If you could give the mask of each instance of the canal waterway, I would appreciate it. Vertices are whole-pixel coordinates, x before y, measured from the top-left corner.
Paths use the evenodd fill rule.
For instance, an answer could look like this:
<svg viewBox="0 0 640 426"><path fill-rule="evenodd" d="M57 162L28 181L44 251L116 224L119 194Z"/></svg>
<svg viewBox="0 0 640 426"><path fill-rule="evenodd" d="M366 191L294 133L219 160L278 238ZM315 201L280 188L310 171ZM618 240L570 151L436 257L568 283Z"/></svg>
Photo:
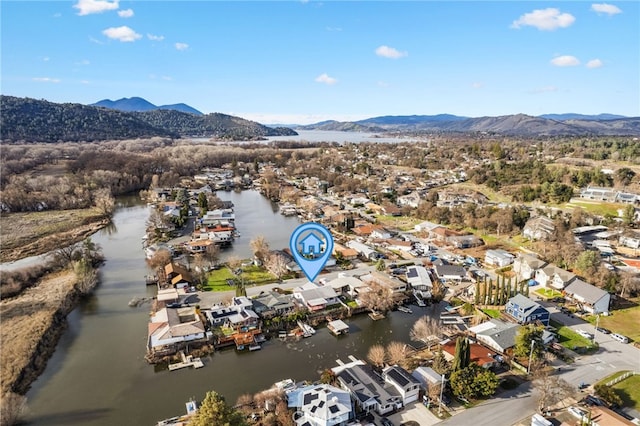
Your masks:
<svg viewBox="0 0 640 426"><path fill-rule="evenodd" d="M120 200L115 214L113 227L94 236L93 240L102 246L106 261L101 270L101 283L93 295L69 315L67 328L45 370L27 395L28 412L27 425L152 425L161 419L184 413L184 402L192 398L201 399L208 390L216 390L233 403L240 394L257 392L282 379L317 380L324 369L335 366L337 359L346 360L348 355L364 357L371 345L395 340L408 343L410 326L429 308L414 308L413 314L394 312L386 319L373 322L366 314L348 319L350 334L337 338L321 327L314 336L297 342L267 341L259 352L238 352L234 349L223 350L203 359L206 367L196 370L186 369L177 371L159 370L144 361L149 305L131 309L127 303L134 297L155 295L154 287L145 287L143 276L148 273L140 238L143 234L149 208L134 198ZM257 234L263 233L273 248L287 245L289 236L298 223L296 219L281 217L268 201L252 190L239 193L219 193L220 198L234 201L243 246L236 244L237 255L250 254L249 240Z"/></svg>

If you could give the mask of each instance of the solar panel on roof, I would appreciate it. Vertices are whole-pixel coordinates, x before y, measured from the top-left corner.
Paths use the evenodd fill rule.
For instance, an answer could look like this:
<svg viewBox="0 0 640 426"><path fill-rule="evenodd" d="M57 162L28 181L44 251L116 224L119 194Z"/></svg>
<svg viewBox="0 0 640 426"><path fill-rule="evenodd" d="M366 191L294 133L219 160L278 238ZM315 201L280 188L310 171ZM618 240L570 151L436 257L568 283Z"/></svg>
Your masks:
<svg viewBox="0 0 640 426"><path fill-rule="evenodd" d="M334 414L339 411L339 408L335 405L333 405L329 407L330 412L333 414Z"/></svg>
<svg viewBox="0 0 640 426"><path fill-rule="evenodd" d="M414 268L407 270L407 277L409 278L413 278L418 277L418 273L416 269Z"/></svg>

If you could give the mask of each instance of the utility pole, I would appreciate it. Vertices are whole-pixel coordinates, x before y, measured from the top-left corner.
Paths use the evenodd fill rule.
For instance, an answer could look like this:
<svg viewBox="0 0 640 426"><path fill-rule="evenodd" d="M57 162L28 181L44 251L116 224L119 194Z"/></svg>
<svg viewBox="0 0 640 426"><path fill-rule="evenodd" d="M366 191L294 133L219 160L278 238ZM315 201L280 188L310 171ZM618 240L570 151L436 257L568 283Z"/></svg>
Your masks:
<svg viewBox="0 0 640 426"><path fill-rule="evenodd" d="M598 331L599 323L599 313L597 313L596 316L595 328L593 336L593 341L595 344L595 336Z"/></svg>
<svg viewBox="0 0 640 426"><path fill-rule="evenodd" d="M533 351L535 343L535 339L532 339L531 344L530 354L529 357L529 361L527 369L527 374L531 373L530 372L532 360Z"/></svg>
<svg viewBox="0 0 640 426"><path fill-rule="evenodd" d="M441 416L442 414L442 400L443 396L444 384L446 380L445 378L445 374L442 375L441 388L439 402L439 406L438 415Z"/></svg>

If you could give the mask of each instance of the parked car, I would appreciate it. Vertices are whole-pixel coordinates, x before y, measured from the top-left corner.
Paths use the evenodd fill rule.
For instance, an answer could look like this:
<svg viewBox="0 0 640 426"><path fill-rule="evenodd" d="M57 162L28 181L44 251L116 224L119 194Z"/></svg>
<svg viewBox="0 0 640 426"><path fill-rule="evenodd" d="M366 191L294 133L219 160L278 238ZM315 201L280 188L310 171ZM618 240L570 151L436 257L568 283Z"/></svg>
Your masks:
<svg viewBox="0 0 640 426"><path fill-rule="evenodd" d="M569 413L575 417L579 418L577 419L581 419L584 417L588 414L587 411L584 410L578 407L572 406L568 408Z"/></svg>
<svg viewBox="0 0 640 426"><path fill-rule="evenodd" d="M601 399L595 396L591 395L587 395L584 400L587 405L606 406L605 402Z"/></svg>
<svg viewBox="0 0 640 426"><path fill-rule="evenodd" d="M628 343L629 341L629 339L625 336L615 333L611 333L610 336L616 340L622 343Z"/></svg>
<svg viewBox="0 0 640 426"><path fill-rule="evenodd" d="M596 327L595 330L603 334L608 334L612 333L608 329L600 327Z"/></svg>
<svg viewBox="0 0 640 426"><path fill-rule="evenodd" d="M381 420L381 425L384 426L394 426L394 424L386 417L382 417Z"/></svg>
<svg viewBox="0 0 640 426"><path fill-rule="evenodd" d="M584 330L580 330L576 330L576 332L583 337L587 338L588 339L592 339L593 337L594 336L590 333Z"/></svg>

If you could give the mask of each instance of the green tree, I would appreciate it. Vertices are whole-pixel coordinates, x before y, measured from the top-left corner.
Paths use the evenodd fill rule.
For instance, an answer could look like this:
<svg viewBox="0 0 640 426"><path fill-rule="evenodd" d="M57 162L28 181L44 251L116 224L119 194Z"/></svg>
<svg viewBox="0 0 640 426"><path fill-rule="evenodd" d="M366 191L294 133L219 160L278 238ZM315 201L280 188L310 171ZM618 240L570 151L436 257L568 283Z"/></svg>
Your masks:
<svg viewBox="0 0 640 426"><path fill-rule="evenodd" d="M440 374L448 374L450 371L450 366L443 353L442 349L439 349L434 358L432 366L433 370Z"/></svg>
<svg viewBox="0 0 640 426"><path fill-rule="evenodd" d="M470 359L470 348L468 339L465 337L458 337L456 341L455 354L452 365L452 371L456 372L465 368L469 365Z"/></svg>
<svg viewBox="0 0 640 426"><path fill-rule="evenodd" d="M209 426L213 425L220 426L242 426L247 425L241 413L234 410L231 406L227 404L223 396L214 391L208 391L196 413L189 423L189 426Z"/></svg>
<svg viewBox="0 0 640 426"><path fill-rule="evenodd" d="M544 328L542 326L538 326L531 324L529 324L521 327L516 336L516 340L514 348L514 356L524 358L530 356L532 341L536 343L533 344L533 350L532 359L537 360L542 358L544 351L544 346L542 340L542 336Z"/></svg>
<svg viewBox="0 0 640 426"><path fill-rule="evenodd" d="M610 404L616 404L621 405L624 403L620 397L611 386L608 386L604 384L595 385L594 390L597 396L605 400Z"/></svg>
<svg viewBox="0 0 640 426"><path fill-rule="evenodd" d="M462 396L466 398L471 398L486 397L493 395L498 386L499 380L493 372L486 370L474 363L461 370L455 371L451 374L450 382L451 388L455 395Z"/></svg>
<svg viewBox="0 0 640 426"><path fill-rule="evenodd" d="M208 209L208 200L207 196L205 192L201 192L198 196L197 204L203 213L207 211Z"/></svg>
<svg viewBox="0 0 640 426"><path fill-rule="evenodd" d="M623 211L622 218L625 225L630 226L634 224L635 222L635 206L631 204L628 204L624 209Z"/></svg>
<svg viewBox="0 0 640 426"><path fill-rule="evenodd" d="M379 271L384 271L385 267L385 263L383 259L379 259L376 263L376 270Z"/></svg>
<svg viewBox="0 0 640 426"><path fill-rule="evenodd" d="M575 268L581 272L586 277L594 275L600 263L600 257L596 251L592 250L585 250L579 254L575 262Z"/></svg>

